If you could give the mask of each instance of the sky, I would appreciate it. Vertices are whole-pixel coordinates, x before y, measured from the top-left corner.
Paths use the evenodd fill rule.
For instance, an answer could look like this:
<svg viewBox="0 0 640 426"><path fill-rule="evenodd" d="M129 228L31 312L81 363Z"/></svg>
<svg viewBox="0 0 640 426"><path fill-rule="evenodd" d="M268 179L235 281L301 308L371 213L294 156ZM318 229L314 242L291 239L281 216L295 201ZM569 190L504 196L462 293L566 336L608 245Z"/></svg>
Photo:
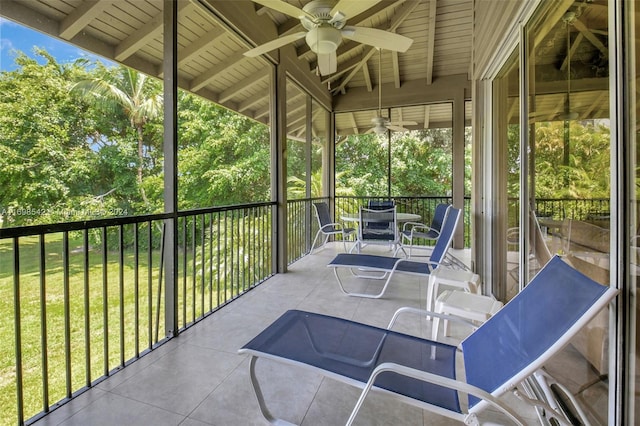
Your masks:
<svg viewBox="0 0 640 426"><path fill-rule="evenodd" d="M0 18L0 71L11 71L17 68L14 62L16 55L15 51L19 50L31 57L35 57L33 53L33 47L36 46L44 49L48 52L60 63L72 62L76 59L82 57L94 60L100 58L81 49L15 23L4 18ZM103 58L102 62L107 62Z"/></svg>

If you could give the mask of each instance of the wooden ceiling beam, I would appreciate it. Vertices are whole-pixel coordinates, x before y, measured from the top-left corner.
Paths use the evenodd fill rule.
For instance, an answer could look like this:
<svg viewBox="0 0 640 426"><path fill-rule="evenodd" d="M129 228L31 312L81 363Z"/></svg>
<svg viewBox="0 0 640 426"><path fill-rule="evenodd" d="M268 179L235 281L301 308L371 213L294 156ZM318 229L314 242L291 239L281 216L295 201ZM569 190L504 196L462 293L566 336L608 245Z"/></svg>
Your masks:
<svg viewBox="0 0 640 426"><path fill-rule="evenodd" d="M372 86L371 76L367 64L364 64L362 67L363 74L365 82L365 86L370 93L373 89ZM377 77L380 78L380 76Z"/></svg>
<svg viewBox="0 0 640 426"><path fill-rule="evenodd" d="M561 65L560 70L563 71L566 69L568 60L569 57L573 57L579 45L584 37L584 33L578 33L574 41L570 47L569 51L569 55L565 55L565 57Z"/></svg>
<svg viewBox="0 0 640 426"><path fill-rule="evenodd" d="M225 35L225 31L219 27L214 27L213 29L197 40L184 48L178 50L178 66L182 65L195 57L212 45L218 42Z"/></svg>
<svg viewBox="0 0 640 426"><path fill-rule="evenodd" d="M427 46L426 53L427 57L426 74L426 81L427 85L431 85L433 81L434 52L435 48L436 16L437 18L437 0L430 0L429 3L428 34L427 39Z"/></svg>
<svg viewBox="0 0 640 426"><path fill-rule="evenodd" d="M399 57L398 52L394 51L392 51L392 60L393 74L394 86L396 89L400 88L401 83L400 78Z"/></svg>
<svg viewBox="0 0 640 426"><path fill-rule="evenodd" d="M354 113L349 113L348 118L353 131L353 134L358 134L358 128Z"/></svg>
<svg viewBox="0 0 640 426"><path fill-rule="evenodd" d="M115 0L86 0L76 8L61 21L59 31L59 35L61 39L69 40L75 36L87 26L88 26L93 19L101 14L106 8L112 4Z"/></svg>
<svg viewBox="0 0 640 426"><path fill-rule="evenodd" d="M392 83L382 85L382 107L384 108L431 103L447 102L452 100L451 87L464 88L466 97L470 97L471 84L466 73L450 76L444 76L434 80L433 85L427 86L424 79L408 80L403 83L400 89L393 89ZM333 110L338 113L343 112L373 109L378 109L378 98L377 93L369 92L363 87L354 87L349 90L349 95L336 95L334 99Z"/></svg>
<svg viewBox="0 0 640 426"><path fill-rule="evenodd" d="M424 124L423 128L426 129L430 128L429 127L430 119L430 105L425 105L424 108Z"/></svg>
<svg viewBox="0 0 640 426"><path fill-rule="evenodd" d="M417 0L408 0L397 10L390 23L390 24L386 30L391 32L395 32L405 19L413 12L420 2ZM340 85L334 92L341 92L345 90L346 86L371 56L376 52L376 48L372 47L366 47L364 56L359 63L342 81Z"/></svg>
<svg viewBox="0 0 640 426"><path fill-rule="evenodd" d="M115 51L115 59L118 61L122 61L136 53L141 48L155 38L160 36L162 34L163 22L163 11L161 11L148 22L129 36L116 46Z"/></svg>
<svg viewBox="0 0 640 426"><path fill-rule="evenodd" d="M270 75L270 69L265 67L245 78L241 80L232 86L220 93L219 98L219 102L225 102L232 98L237 94L244 90L249 89L255 85L261 83L264 79Z"/></svg>
<svg viewBox="0 0 640 426"><path fill-rule="evenodd" d="M599 38L594 35L586 26L583 22L577 19L573 22L573 26L588 40L598 49L604 54L605 58L609 58L609 52L607 47L601 42Z"/></svg>
<svg viewBox="0 0 640 426"><path fill-rule="evenodd" d="M243 60L247 58L243 53L235 53L235 54L227 58L202 74L192 80L189 90L196 91L205 86L217 78L220 74L224 72L230 67Z"/></svg>

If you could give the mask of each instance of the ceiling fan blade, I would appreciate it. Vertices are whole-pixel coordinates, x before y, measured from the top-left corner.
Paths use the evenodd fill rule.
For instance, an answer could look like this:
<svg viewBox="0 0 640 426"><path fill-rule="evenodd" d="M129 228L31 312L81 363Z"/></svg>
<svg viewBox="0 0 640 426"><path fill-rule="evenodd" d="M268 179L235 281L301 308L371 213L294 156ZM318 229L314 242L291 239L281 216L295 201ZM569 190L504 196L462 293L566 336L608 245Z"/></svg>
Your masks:
<svg viewBox="0 0 640 426"><path fill-rule="evenodd" d="M335 50L334 52L325 54L318 54L318 66L320 74L321 75L325 76L336 72L337 68L337 56Z"/></svg>
<svg viewBox="0 0 640 426"><path fill-rule="evenodd" d="M353 17L372 7L376 4L380 2L380 0L340 0L334 7L331 11L329 15L334 16L338 12L340 12L348 18Z"/></svg>
<svg viewBox="0 0 640 426"><path fill-rule="evenodd" d="M400 131L405 132L410 130L400 126L397 126L392 124L388 124L387 127L388 129L396 131Z"/></svg>
<svg viewBox="0 0 640 426"><path fill-rule="evenodd" d="M398 126L402 126L409 125L409 126L413 125L417 125L419 123L412 121L392 121L390 124Z"/></svg>
<svg viewBox="0 0 640 426"><path fill-rule="evenodd" d="M313 20L314 18L309 14L305 11L291 4L285 2L281 0L253 0L254 2L262 5L279 12L299 19L305 16Z"/></svg>
<svg viewBox="0 0 640 426"><path fill-rule="evenodd" d="M349 26L345 26L342 31L343 37L361 43L388 50L403 52L407 51L413 42L413 40L407 37L394 33L373 28Z"/></svg>
<svg viewBox="0 0 640 426"><path fill-rule="evenodd" d="M281 47L289 43L293 42L306 36L306 32L300 32L288 35L278 38L266 43L256 47L244 53L245 56L251 57L255 57L261 55L270 51Z"/></svg>

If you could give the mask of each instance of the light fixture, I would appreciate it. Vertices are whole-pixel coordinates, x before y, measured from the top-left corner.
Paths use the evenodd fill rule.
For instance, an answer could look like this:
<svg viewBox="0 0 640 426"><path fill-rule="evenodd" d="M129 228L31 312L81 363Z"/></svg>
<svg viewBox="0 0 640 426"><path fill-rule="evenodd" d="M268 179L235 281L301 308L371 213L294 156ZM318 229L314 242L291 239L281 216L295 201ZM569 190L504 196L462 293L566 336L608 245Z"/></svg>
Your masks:
<svg viewBox="0 0 640 426"><path fill-rule="evenodd" d="M307 34L305 38L306 41L312 51L317 54L329 54L335 52L341 43L342 41L342 36L340 30L337 29L330 25L322 24L321 25L311 29Z"/></svg>
<svg viewBox="0 0 640 426"><path fill-rule="evenodd" d="M383 123L377 123L373 128L374 133L375 133L378 135L385 135L388 129L387 128Z"/></svg>

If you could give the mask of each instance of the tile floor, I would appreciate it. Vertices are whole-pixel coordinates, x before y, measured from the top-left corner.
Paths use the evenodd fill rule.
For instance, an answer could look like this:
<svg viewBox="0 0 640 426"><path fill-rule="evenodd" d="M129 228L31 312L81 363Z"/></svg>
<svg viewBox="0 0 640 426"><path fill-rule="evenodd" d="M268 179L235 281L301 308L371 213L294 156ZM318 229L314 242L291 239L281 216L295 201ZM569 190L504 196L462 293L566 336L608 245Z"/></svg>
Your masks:
<svg viewBox="0 0 640 426"><path fill-rule="evenodd" d="M403 306L422 307L426 297L426 278L404 277L391 286L385 298L376 300L348 297L339 292L332 270L325 267L342 245L327 247L295 263L287 274L277 275L182 334L35 423L36 426L63 425L185 425L268 425L261 415L249 379L249 361L247 356L237 354L237 350L285 311L292 308L338 316L385 327L396 308ZM257 365L257 373L270 408L275 415L297 424L318 426L344 424L359 394L357 389L300 369L284 366L262 359ZM374 395L365 404L356 421L357 425L446 425L459 423L393 400L386 396ZM397 324L396 330L426 336L430 335L430 321L408 317ZM531 425L539 423L533 411L511 395L505 396ZM505 424L506 420L498 413L489 411L480 420ZM363 287L379 284L354 279L347 282Z"/></svg>

